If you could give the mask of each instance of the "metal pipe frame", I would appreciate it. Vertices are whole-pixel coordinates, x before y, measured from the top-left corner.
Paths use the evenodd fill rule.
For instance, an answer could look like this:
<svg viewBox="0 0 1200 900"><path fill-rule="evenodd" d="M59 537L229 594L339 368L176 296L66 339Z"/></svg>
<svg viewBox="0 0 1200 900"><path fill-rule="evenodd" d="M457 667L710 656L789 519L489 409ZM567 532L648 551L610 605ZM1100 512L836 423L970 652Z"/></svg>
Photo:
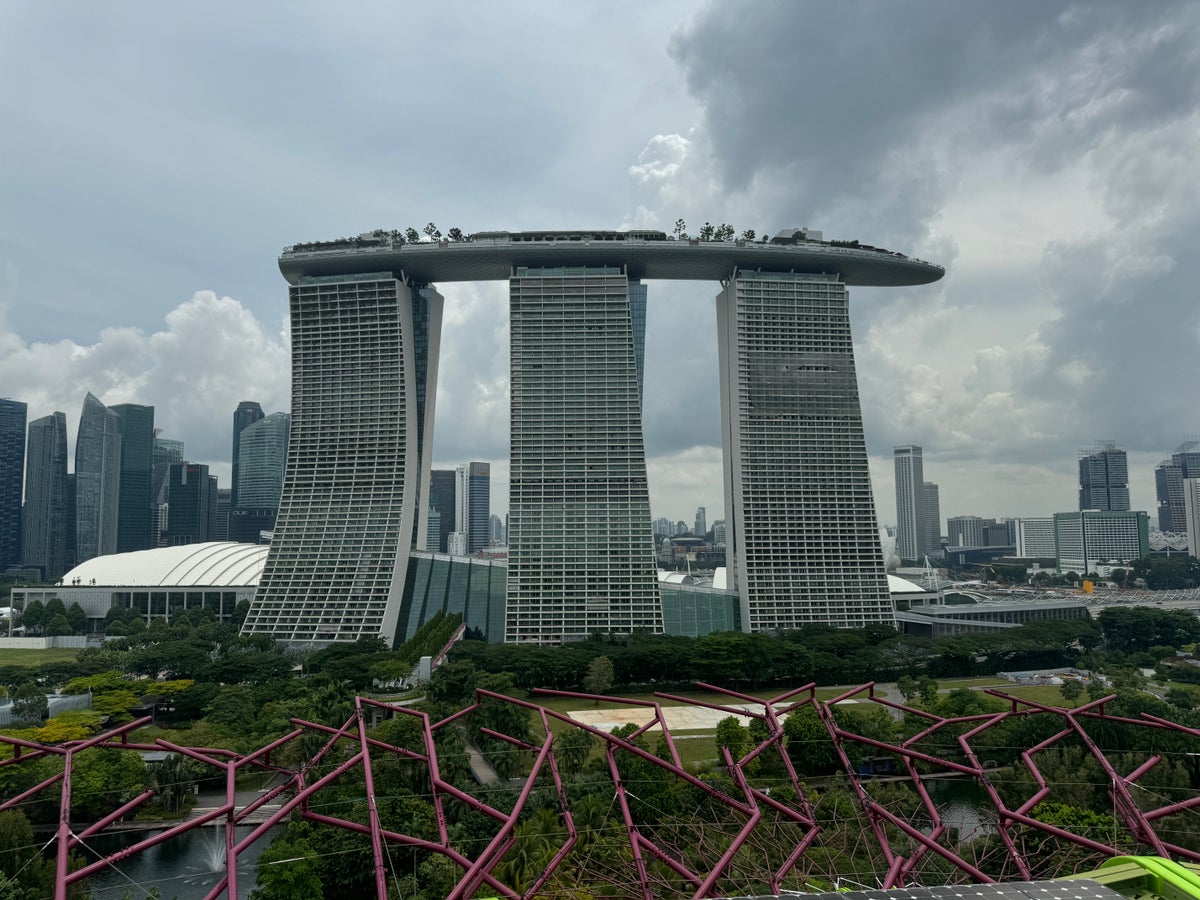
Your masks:
<svg viewBox="0 0 1200 900"><path fill-rule="evenodd" d="M762 878L762 889L780 894L788 877L808 879L801 866L830 830L818 821L806 782L798 775L785 743L784 717L811 706L830 738L839 768L866 821L855 840L871 842L882 860L875 881L882 889L920 883L921 861L932 855L950 864L965 879L987 883L995 879L962 853L925 783L931 777L951 774L973 778L994 808L1004 868L1025 881L1038 875L1037 861L1023 849L1023 836L1036 832L1103 856L1117 856L1134 843L1155 854L1200 862L1200 853L1175 845L1155 831L1156 821L1200 807L1198 796L1142 810L1130 790L1163 759L1151 753L1123 776L1088 732L1087 723L1103 722L1172 733L1195 742L1200 731L1146 714L1137 719L1108 715L1105 697L1074 709L1053 707L991 689L985 692L1009 703L1007 711L947 718L878 696L870 682L826 701L818 700L813 683L766 699L703 683L698 688L729 698L729 703L658 693L657 698L759 720L767 733L736 760L722 747L726 779L701 777L683 764L661 702L566 691L539 691L535 693L649 710L651 719L624 739L528 700L479 689L472 704L436 722L419 710L364 697L355 698L353 715L339 727L293 719L295 730L248 753L183 746L161 739L146 745L129 739L148 719L136 721L89 739L53 746L0 735L0 744L11 748L0 766L17 766L52 757L61 760L63 769L0 803L0 811L57 796L58 814L53 843L56 869L56 900L65 900L69 886L171 838L223 819L226 845L225 872L208 897L237 896L239 859L254 843L293 816L368 837L376 896L385 899L388 890L387 849L389 843L441 855L462 871L448 897L462 900L483 889L511 899L555 895L554 879L571 871L644 900L664 895L663 872L674 873L694 898L722 896L744 850L754 855L764 842L786 853ZM73 775L80 754L94 748L139 752L167 750L204 763L225 775L225 803L69 872L69 852L134 812L156 794L151 789L121 803L94 823L71 822ZM516 802L496 807L443 778L438 760L437 735L466 726L485 700L506 703L524 711L540 727L541 737L529 740L484 727L482 731L528 758L527 775L512 788ZM562 776L556 756L557 739L569 727L599 738L629 854L628 868L619 879L574 857L582 838L572 814L570 782ZM1117 821L1126 831L1108 844L1037 819L1037 808L1055 793L1035 758L1069 741L1085 750L1106 775ZM706 815L725 815L724 825L705 819L700 847L683 847L638 819L638 799L621 777L622 758L650 764L657 777L693 788L710 803ZM1055 717L1061 725L1050 737L1022 751L1019 762L1032 778L1034 792L1013 808L1005 805L972 743L1003 723L1031 714ZM404 833L402 823L383 821L372 766L385 756L425 768L437 823L436 841ZM518 841L533 791L540 786L553 790L564 836L537 877L521 890L496 876ZM930 825L921 829L875 799L851 758L852 746L897 756ZM852 699L925 723L915 736L895 744L851 732L837 721L835 704ZM314 812L309 803L338 779L352 773L364 783L369 821L365 824ZM453 844L447 824L445 804L458 803L496 822L494 834L474 856ZM415 719L420 731L420 751L394 745L366 734L366 708ZM308 734L327 740L311 757L292 768L271 764L271 755ZM280 781L252 802L237 806L236 777L247 771L272 772ZM755 774L765 758L778 759L783 782L796 797L782 802ZM929 739L951 734L961 761L928 750ZM661 730L666 759L645 750L636 741L654 730ZM254 814L258 823L240 840L235 830ZM817 872L815 876L831 881L838 872ZM278 807L263 814L263 807L280 800ZM313 779L322 762L329 771Z"/></svg>

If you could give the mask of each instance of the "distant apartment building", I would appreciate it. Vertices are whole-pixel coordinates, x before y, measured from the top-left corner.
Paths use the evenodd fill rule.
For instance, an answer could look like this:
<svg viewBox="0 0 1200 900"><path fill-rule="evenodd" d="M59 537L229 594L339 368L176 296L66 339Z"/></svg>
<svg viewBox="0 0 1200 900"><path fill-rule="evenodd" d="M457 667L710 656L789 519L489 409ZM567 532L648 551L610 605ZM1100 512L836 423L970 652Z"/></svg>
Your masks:
<svg viewBox="0 0 1200 900"><path fill-rule="evenodd" d="M1155 469L1155 481L1159 530L1166 532L1183 533L1187 528L1184 492L1184 480L1191 478L1200 478L1200 441L1189 441L1180 445L1172 455L1158 464Z"/></svg>
<svg viewBox="0 0 1200 900"><path fill-rule="evenodd" d="M994 520L975 516L967 515L947 518L947 538L949 547L980 547L987 546L984 537L984 527L994 524Z"/></svg>
<svg viewBox="0 0 1200 900"><path fill-rule="evenodd" d="M903 560L919 561L926 554L925 537L927 529L924 508L923 451L919 445L894 446L894 463L897 523L896 534L896 553ZM950 543L954 542L951 534Z"/></svg>
<svg viewBox="0 0 1200 900"><path fill-rule="evenodd" d="M939 488L937 484L929 482L923 482L923 505L922 514L924 525L922 536L922 543L923 555L934 556L940 553L941 547L941 526Z"/></svg>
<svg viewBox="0 0 1200 900"><path fill-rule="evenodd" d="M1015 534L1016 556L1022 558L1036 558L1047 559L1056 558L1054 518L1046 517L1044 518L1019 518L1015 520Z"/></svg>
<svg viewBox="0 0 1200 900"><path fill-rule="evenodd" d="M454 529L467 535L467 555L481 551L489 545L491 537L490 488L490 464L483 462L471 462L457 467L456 484L456 494L457 508Z"/></svg>
<svg viewBox="0 0 1200 900"><path fill-rule="evenodd" d="M1187 538L1188 553L1193 556L1200 556L1200 477L1184 479L1182 483L1185 507L1184 521Z"/></svg>
<svg viewBox="0 0 1200 900"><path fill-rule="evenodd" d="M1149 518L1147 513L1138 511L1086 511L1058 513L1053 516L1056 548L1057 569L1061 572L1073 571L1082 574L1096 571L1102 566L1125 565L1149 554Z"/></svg>
<svg viewBox="0 0 1200 900"><path fill-rule="evenodd" d="M1113 441L1099 441L1093 448L1080 451L1078 460L1079 474L1079 510L1130 511L1127 456L1125 451L1116 447Z"/></svg>

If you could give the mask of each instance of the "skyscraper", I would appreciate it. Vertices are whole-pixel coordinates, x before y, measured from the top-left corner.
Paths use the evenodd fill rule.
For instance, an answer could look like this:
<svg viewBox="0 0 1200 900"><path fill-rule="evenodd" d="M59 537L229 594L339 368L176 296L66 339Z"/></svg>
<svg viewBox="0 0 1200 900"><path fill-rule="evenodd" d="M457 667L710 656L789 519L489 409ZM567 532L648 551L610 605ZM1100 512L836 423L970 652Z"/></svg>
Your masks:
<svg viewBox="0 0 1200 900"><path fill-rule="evenodd" d="M921 446L915 445L894 446L894 461L897 521L896 542L896 553L903 560L920 562L924 554L924 537L926 530L924 504L923 455Z"/></svg>
<svg viewBox="0 0 1200 900"><path fill-rule="evenodd" d="M231 509L240 505L238 497L239 485L240 446L242 432L248 427L264 418L264 413L260 404L255 401L241 401L233 415L232 447L231 502Z"/></svg>
<svg viewBox="0 0 1200 900"><path fill-rule="evenodd" d="M693 533L700 538L707 534L707 529L706 511L705 507L701 506L697 510L694 524Z"/></svg>
<svg viewBox="0 0 1200 900"><path fill-rule="evenodd" d="M1081 450L1079 454L1079 510L1130 511L1130 503L1126 452L1116 447L1114 441L1098 441L1094 448Z"/></svg>
<svg viewBox="0 0 1200 900"><path fill-rule="evenodd" d="M214 540L217 496L215 479L210 476L207 465L185 462L170 466L168 494L169 511L166 541L167 546L177 546Z"/></svg>
<svg viewBox="0 0 1200 900"><path fill-rule="evenodd" d="M55 581L68 570L68 519L67 426L64 412L56 412L51 415L37 419L29 424L25 492L25 505L22 533L22 561L25 566L40 567L46 580Z"/></svg>
<svg viewBox="0 0 1200 900"><path fill-rule="evenodd" d="M416 534L417 546L424 546L428 518L417 502L428 490L443 298L433 287L414 286L407 277L380 273L378 266L332 277L301 277L289 288L292 336L292 429L283 490L271 548L244 630L296 642L322 642L380 635L390 643L396 636L407 562Z"/></svg>
<svg viewBox="0 0 1200 900"><path fill-rule="evenodd" d="M620 265L552 268L517 267L510 278L511 396L510 514L506 641L553 643L582 639L594 631L628 633L638 629L663 630L650 515L629 279Z"/></svg>
<svg viewBox="0 0 1200 900"><path fill-rule="evenodd" d="M1155 471L1155 478L1158 512L1158 526L1161 531L1183 533L1188 523L1184 503L1184 480L1200 477L1200 441L1188 441L1178 447L1171 457L1160 462Z"/></svg>
<svg viewBox="0 0 1200 900"><path fill-rule="evenodd" d="M109 408L118 416L120 435L120 471L117 552L124 552L147 549L153 546L151 524L153 499L152 495L154 427L154 407L131 404L118 404Z"/></svg>
<svg viewBox="0 0 1200 900"><path fill-rule="evenodd" d="M448 552L448 537L456 528L457 504L456 500L457 486L457 470L431 470L430 509L435 509L439 512L438 523L438 532L435 550L444 553ZM429 545L433 545L432 540Z"/></svg>
<svg viewBox="0 0 1200 900"><path fill-rule="evenodd" d="M941 526L939 488L937 484L929 482L923 482L923 515L924 525L921 543L922 557L927 556L933 557L941 555Z"/></svg>
<svg viewBox="0 0 1200 900"><path fill-rule="evenodd" d="M9 566L19 565L21 561L22 490L23 486L26 437L27 403L0 398L0 573Z"/></svg>
<svg viewBox="0 0 1200 900"><path fill-rule="evenodd" d="M85 398L80 420L75 452L75 469L76 564L95 557L117 552L121 455L120 418L89 391Z"/></svg>
<svg viewBox="0 0 1200 900"><path fill-rule="evenodd" d="M850 331L848 291L837 275L736 270L716 300L725 474L726 554L729 584L739 593L743 631L790 629L820 621L844 627L894 621L872 496Z"/></svg>
<svg viewBox="0 0 1200 900"><path fill-rule="evenodd" d="M277 508L281 497L289 443L291 417L288 413L278 412L262 418L245 428L240 437L238 483L235 492L240 508Z"/></svg>
<svg viewBox="0 0 1200 900"><path fill-rule="evenodd" d="M165 546L165 534L167 529L169 474L171 465L183 461L184 442L161 438L156 428L152 450L151 519L151 536L152 546Z"/></svg>
<svg viewBox="0 0 1200 900"><path fill-rule="evenodd" d="M650 529L639 384L643 279L708 280L728 285L719 302L728 563L746 631L792 627L807 622L853 625L892 619L870 490L847 312L846 285L924 284L942 277L941 267L885 250L825 242L815 230L790 229L764 242L673 240L659 231L485 232L454 241L412 242L384 230L288 248L278 260L292 297L294 425L282 506L270 557L245 629L294 641L327 642L377 633L389 641L411 630L424 613L413 606L400 624L403 588L412 546L428 546L429 465L441 311L434 282L509 279L511 306L511 449L508 590L504 636L511 641L559 642L599 631L661 630L663 623Z"/></svg>
<svg viewBox="0 0 1200 900"><path fill-rule="evenodd" d="M454 530L467 534L467 554L474 554L488 546L491 538L490 529L490 463L472 462L458 467L456 471L456 494L457 503Z"/></svg>

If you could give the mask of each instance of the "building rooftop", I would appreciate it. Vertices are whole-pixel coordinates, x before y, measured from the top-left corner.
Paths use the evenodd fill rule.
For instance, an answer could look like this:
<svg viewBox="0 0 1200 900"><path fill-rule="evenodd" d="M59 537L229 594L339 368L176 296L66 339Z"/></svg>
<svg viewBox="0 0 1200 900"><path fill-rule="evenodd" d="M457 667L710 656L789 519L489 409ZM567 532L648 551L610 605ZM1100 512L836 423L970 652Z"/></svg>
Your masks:
<svg viewBox="0 0 1200 900"><path fill-rule="evenodd" d="M855 241L826 241L800 237L777 237L769 241L676 239L658 231L578 231L484 232L456 241L407 242L395 232L378 231L340 240L299 244L285 248L278 262L283 276L294 285L303 278L404 271L415 283L504 280L518 267L573 267L623 265L631 279L728 280L734 269L833 274L849 285L892 286L927 284L945 275L941 266Z"/></svg>
<svg viewBox="0 0 1200 900"><path fill-rule="evenodd" d="M207 542L100 556L80 564L66 574L61 582L65 586L86 586L235 587L257 585L263 569L269 547L265 545L225 542Z"/></svg>

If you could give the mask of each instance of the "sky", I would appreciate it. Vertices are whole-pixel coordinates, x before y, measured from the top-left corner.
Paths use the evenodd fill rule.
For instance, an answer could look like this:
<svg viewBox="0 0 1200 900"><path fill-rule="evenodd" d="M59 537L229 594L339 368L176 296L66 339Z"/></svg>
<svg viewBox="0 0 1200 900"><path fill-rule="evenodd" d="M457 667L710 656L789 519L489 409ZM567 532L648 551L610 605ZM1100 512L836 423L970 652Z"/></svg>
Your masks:
<svg viewBox="0 0 1200 900"><path fill-rule="evenodd" d="M157 426L228 484L233 410L241 399L259 400L268 413L290 405L287 293L276 259L286 244L435 222L443 230L658 227L726 222L763 233L804 225L941 263L947 276L933 286L852 289L851 310L864 425L880 522L895 522L892 446L922 444L926 479L940 484L942 515L1039 516L1076 507L1078 450L1106 438L1128 450L1133 507L1154 512L1153 465L1200 429L1194 391L1200 381L1200 2L1007 0L629 2L400 4L58 4L10 0L0 10L0 396L28 402L30 420L62 409L73 437L87 390L106 402L154 404ZM713 283L650 283L644 420L653 515L689 522L702 504L711 522L723 512ZM507 510L508 400L507 294L503 283L447 284L433 465L492 461L494 511Z"/></svg>

